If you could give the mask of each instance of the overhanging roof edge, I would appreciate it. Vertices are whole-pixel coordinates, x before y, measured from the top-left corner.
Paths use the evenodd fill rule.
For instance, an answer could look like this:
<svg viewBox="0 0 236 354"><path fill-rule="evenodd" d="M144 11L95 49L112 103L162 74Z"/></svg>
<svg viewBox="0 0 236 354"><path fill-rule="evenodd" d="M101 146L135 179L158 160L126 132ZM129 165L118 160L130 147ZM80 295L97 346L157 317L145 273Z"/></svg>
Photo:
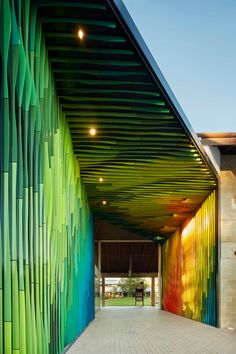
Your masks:
<svg viewBox="0 0 236 354"><path fill-rule="evenodd" d="M187 134L193 142L196 147L207 164L214 176L217 182L219 179L219 175L207 154L197 135L193 129L183 110L166 80L154 58L144 40L128 11L122 0L107 0L115 14L119 20L125 30L126 30L127 34L139 53L148 69L151 73L154 79L157 80L163 91L162 92L172 109L175 113L178 118L180 123L183 127Z"/></svg>

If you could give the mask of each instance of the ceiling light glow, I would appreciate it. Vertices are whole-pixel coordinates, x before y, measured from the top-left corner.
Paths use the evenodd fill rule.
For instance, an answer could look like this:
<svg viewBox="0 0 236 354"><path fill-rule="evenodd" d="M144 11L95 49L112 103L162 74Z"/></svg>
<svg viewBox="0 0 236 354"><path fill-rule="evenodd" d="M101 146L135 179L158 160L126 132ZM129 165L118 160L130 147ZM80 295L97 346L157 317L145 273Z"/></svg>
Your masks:
<svg viewBox="0 0 236 354"><path fill-rule="evenodd" d="M78 38L81 40L83 40L85 35L84 31L81 29L79 29L78 32Z"/></svg>
<svg viewBox="0 0 236 354"><path fill-rule="evenodd" d="M94 128L90 128L89 133L91 136L95 136L96 134L96 129Z"/></svg>

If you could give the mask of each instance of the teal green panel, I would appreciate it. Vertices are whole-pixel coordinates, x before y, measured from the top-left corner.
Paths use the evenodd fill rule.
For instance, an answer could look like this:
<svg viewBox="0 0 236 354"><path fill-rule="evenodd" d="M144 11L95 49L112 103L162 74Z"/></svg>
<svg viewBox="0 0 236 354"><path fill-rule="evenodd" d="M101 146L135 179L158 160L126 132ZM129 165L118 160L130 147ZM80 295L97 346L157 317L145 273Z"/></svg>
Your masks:
<svg viewBox="0 0 236 354"><path fill-rule="evenodd" d="M92 218L84 188L81 182L79 166L73 151L69 128L58 102L54 81L40 25L36 18L36 9L29 0L15 1L0 1L0 51L2 67L0 88L0 226L0 353L9 354L15 353L26 354L58 354L81 333L94 316L94 305L93 235ZM114 26L109 21L101 26Z"/></svg>

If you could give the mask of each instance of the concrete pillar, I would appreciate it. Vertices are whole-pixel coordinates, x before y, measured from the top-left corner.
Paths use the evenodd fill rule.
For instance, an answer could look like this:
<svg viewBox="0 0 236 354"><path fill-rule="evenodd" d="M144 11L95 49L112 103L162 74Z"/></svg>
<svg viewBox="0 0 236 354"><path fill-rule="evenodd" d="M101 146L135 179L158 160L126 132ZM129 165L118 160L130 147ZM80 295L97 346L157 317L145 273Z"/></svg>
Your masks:
<svg viewBox="0 0 236 354"><path fill-rule="evenodd" d="M100 274L101 277L101 243L99 240L98 245L98 267Z"/></svg>
<svg viewBox="0 0 236 354"><path fill-rule="evenodd" d="M219 238L221 249L219 250L220 258L220 315L219 325L223 328L232 328L236 329L236 167L236 155L221 155L221 166L220 203L220 221L221 237Z"/></svg>
<svg viewBox="0 0 236 354"><path fill-rule="evenodd" d="M160 243L158 246L158 309L162 310L162 247Z"/></svg>
<svg viewBox="0 0 236 354"><path fill-rule="evenodd" d="M101 243L99 240L98 245L98 270L99 286L99 310L101 306L101 289L100 285L101 273Z"/></svg>
<svg viewBox="0 0 236 354"><path fill-rule="evenodd" d="M155 306L155 277L152 277L151 280L151 306Z"/></svg>
<svg viewBox="0 0 236 354"><path fill-rule="evenodd" d="M105 277L102 277L102 306L105 307Z"/></svg>

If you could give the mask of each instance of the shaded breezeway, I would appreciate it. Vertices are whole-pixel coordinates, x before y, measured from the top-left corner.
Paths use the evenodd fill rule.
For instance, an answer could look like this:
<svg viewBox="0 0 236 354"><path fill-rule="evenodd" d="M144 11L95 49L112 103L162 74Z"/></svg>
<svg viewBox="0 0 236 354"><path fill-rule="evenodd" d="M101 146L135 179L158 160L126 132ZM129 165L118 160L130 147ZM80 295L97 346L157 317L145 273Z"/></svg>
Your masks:
<svg viewBox="0 0 236 354"><path fill-rule="evenodd" d="M129 354L135 353L142 354L166 353L197 354L204 353L217 354L234 354L236 351L236 332L213 327L159 310L155 308L144 308L140 307L134 308L125 308L118 307L102 309L97 315L96 318L83 333L69 350L67 354L95 354L118 354L122 353Z"/></svg>
<svg viewBox="0 0 236 354"><path fill-rule="evenodd" d="M216 275L218 259L215 204L213 208L204 208L208 199L217 192L219 176L195 134L124 6L120 0L89 0L73 1L25 0L18 1L0 0L0 201L0 292L0 353L59 354L82 332L94 317L94 241L111 241L93 237L94 219L124 228L127 232L136 234L141 238L158 244L158 258L148 244L144 247L130 245L128 260L120 259L123 247L117 245L117 258L113 270L131 276L143 272L162 273L157 261L163 266L163 274L157 274L163 281L163 308L180 313L181 309L188 309L182 314L190 317L194 309L200 319L209 319L215 324L216 312ZM158 350L146 347L160 344L158 328L151 321L153 315L140 310L134 319L137 309L129 315L118 310L117 315L126 315L121 319L108 310L101 312L86 334L105 318L104 327L98 328L103 335L92 338L80 352L97 352L97 346L102 353L140 351L136 349L118 348L131 340L131 347L140 346L142 352ZM183 243L178 230L200 210L211 210L211 216L202 211L198 229L202 242L195 231L186 233ZM107 244L105 252L101 249L101 256L96 269L97 282L113 269L108 257L113 247ZM116 329L125 340L113 337ZM193 274L192 278L181 283L187 274ZM150 329L141 336L148 323ZM132 323L138 325L137 330L132 329ZM168 241L175 232L174 242ZM83 31L83 40L77 34ZM164 291L168 283L170 291ZM165 260L176 260L176 264ZM191 311L187 306L191 301ZM154 338L148 341L148 335Z"/></svg>

